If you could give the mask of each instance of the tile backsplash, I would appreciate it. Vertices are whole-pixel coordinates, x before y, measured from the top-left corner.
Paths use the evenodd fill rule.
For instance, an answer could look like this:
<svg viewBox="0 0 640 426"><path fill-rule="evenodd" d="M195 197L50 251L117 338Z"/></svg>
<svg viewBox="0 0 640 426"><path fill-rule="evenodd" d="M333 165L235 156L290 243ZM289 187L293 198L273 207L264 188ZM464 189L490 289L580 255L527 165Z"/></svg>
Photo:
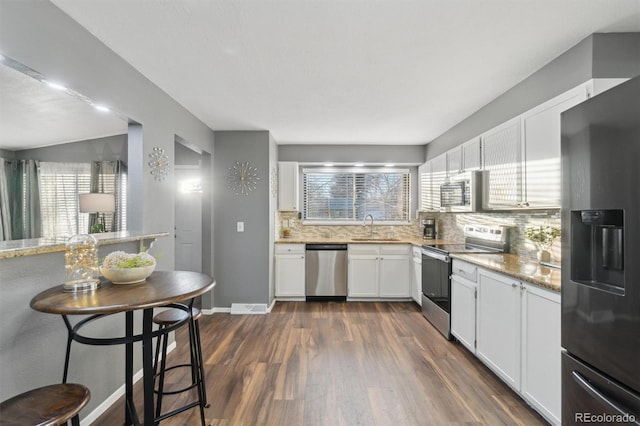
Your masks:
<svg viewBox="0 0 640 426"><path fill-rule="evenodd" d="M435 218L437 223L438 237L459 242L464 241L463 229L465 225L473 224L480 225L501 225L509 228L510 253L532 260L537 260L538 248L530 241L525 238L525 230L530 227L541 226L550 226L560 228L561 222L559 208L550 210L534 210L510 212L454 213L420 213L420 218ZM560 238L553 242L551 251L555 261L559 261L560 255Z"/></svg>
<svg viewBox="0 0 640 426"><path fill-rule="evenodd" d="M510 246L510 252L525 258L533 260L537 259L537 247L525 238L525 230L532 226L547 226L560 227L561 223L559 208L548 210L539 210L500 212L464 213L420 213L418 220L412 220L409 224L388 226L382 225L377 225L373 228L378 232L377 237L408 238L419 238L423 235L419 219L430 218L435 218L437 223L438 238L455 242L464 242L463 227L468 224L487 225L501 225L509 228ZM296 212L278 212L276 219L276 238L280 237L283 221L288 221L294 237L305 238L341 238L364 237L368 235L369 229L362 226L303 225ZM557 239L552 246L552 256L559 262L560 250L560 239Z"/></svg>
<svg viewBox="0 0 640 426"><path fill-rule="evenodd" d="M282 221L288 221L293 237L310 238L343 238L364 237L368 236L370 231L368 226L366 227L359 225L303 225L296 212L278 212L276 219L276 239L281 235L282 225ZM374 230L377 232L376 237L392 238L414 238L423 236L418 220L412 220L408 225L395 225L391 226L374 224Z"/></svg>

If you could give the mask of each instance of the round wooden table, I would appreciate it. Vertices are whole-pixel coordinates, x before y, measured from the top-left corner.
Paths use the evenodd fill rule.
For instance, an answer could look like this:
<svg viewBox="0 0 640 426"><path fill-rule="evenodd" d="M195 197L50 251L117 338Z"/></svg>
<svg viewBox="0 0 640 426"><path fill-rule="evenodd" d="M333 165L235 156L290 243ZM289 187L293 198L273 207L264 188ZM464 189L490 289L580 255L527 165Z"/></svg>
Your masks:
<svg viewBox="0 0 640 426"><path fill-rule="evenodd" d="M211 290L215 284L214 279L206 274L188 271L155 271L143 283L123 285L115 285L107 281L94 291L86 293L65 292L62 285L51 288L40 293L31 300L30 306L37 311L61 315L68 330L67 352L62 382L66 382L69 363L70 346L72 341L93 345L106 345L125 344L125 387L126 391L125 424L140 424L133 400L133 344L142 340L144 405L144 418L142 424L151 425L155 423L154 408L153 338L173 330L182 325L184 321L162 330L153 331L153 307L171 307L185 310L190 316L194 298ZM125 336L112 338L95 338L81 335L80 331L84 325L108 315L125 312ZM142 333L134 335L134 311L142 309ZM68 319L68 315L90 315L73 325Z"/></svg>

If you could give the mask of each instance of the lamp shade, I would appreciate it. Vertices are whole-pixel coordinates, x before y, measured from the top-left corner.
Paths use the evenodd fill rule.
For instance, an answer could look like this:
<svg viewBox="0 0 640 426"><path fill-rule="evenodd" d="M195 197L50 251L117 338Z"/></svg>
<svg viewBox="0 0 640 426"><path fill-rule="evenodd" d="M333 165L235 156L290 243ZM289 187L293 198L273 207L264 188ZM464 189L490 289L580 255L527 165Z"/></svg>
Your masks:
<svg viewBox="0 0 640 426"><path fill-rule="evenodd" d="M114 194L94 193L86 193L84 194L79 194L79 209L80 213L115 212L115 199Z"/></svg>

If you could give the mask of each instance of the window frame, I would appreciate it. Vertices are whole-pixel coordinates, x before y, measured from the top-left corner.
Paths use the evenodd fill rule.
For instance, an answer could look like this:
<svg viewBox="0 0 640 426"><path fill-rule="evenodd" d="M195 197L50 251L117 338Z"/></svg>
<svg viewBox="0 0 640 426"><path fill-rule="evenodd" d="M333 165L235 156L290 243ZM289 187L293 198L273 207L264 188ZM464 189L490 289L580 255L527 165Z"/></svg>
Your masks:
<svg viewBox="0 0 640 426"><path fill-rule="evenodd" d="M369 166L360 167L346 166L344 167L308 166L301 167L300 180L300 184L302 189L300 192L301 204L301 223L304 225L330 225L353 226L362 226L364 220L360 219L332 220L326 219L307 219L307 204L305 182L305 174L310 173L324 173L329 174L333 173L348 174L370 174L393 173L406 175L407 186L403 192L406 192L406 219L400 220L390 220L374 219L374 223L378 225L409 225L411 222L412 191L413 187L411 169L407 167L391 167Z"/></svg>

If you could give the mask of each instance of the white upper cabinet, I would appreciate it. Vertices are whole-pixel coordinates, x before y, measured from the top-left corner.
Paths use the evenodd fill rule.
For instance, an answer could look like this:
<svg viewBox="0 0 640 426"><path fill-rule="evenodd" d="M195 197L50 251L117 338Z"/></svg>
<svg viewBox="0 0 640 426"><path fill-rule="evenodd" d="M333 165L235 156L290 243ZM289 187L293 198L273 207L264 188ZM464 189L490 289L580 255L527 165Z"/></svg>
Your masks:
<svg viewBox="0 0 640 426"><path fill-rule="evenodd" d="M587 99L592 91L593 82L587 82L558 96L487 132L482 135L482 166L488 172L484 179L483 208L489 209L538 208L558 208L560 204L561 178L560 150L561 142L561 113ZM602 83L600 87L609 87Z"/></svg>
<svg viewBox="0 0 640 426"><path fill-rule="evenodd" d="M482 159L483 169L487 172L484 177L483 208L488 209L514 208L523 206L522 163L522 149L521 120L519 116L488 131L481 136L482 144Z"/></svg>
<svg viewBox="0 0 640 426"><path fill-rule="evenodd" d="M440 201L440 186L445 182L447 175L447 154L444 153L428 161L419 167L419 177L420 181L419 192L419 211L439 211L441 206Z"/></svg>
<svg viewBox="0 0 640 426"><path fill-rule="evenodd" d="M447 168L447 175L450 176L458 174L463 171L463 157L462 155L463 151L462 146L458 146L446 152Z"/></svg>
<svg viewBox="0 0 640 426"><path fill-rule="evenodd" d="M418 205L418 211L427 211L428 209L429 201L428 200L431 195L431 162L426 162L418 167L418 198L419 196Z"/></svg>
<svg viewBox="0 0 640 426"><path fill-rule="evenodd" d="M462 165L463 171L467 171L480 170L482 166L481 159L481 141L479 136L461 145L462 151Z"/></svg>
<svg viewBox="0 0 640 426"><path fill-rule="evenodd" d="M524 160L524 198L526 202L526 207L559 207L561 194L561 170L560 157L561 135L561 113L566 110L588 99L588 88L585 84L563 94L533 109L522 115Z"/></svg>
<svg viewBox="0 0 640 426"><path fill-rule="evenodd" d="M299 211L299 164L296 162L278 162L278 211Z"/></svg>

